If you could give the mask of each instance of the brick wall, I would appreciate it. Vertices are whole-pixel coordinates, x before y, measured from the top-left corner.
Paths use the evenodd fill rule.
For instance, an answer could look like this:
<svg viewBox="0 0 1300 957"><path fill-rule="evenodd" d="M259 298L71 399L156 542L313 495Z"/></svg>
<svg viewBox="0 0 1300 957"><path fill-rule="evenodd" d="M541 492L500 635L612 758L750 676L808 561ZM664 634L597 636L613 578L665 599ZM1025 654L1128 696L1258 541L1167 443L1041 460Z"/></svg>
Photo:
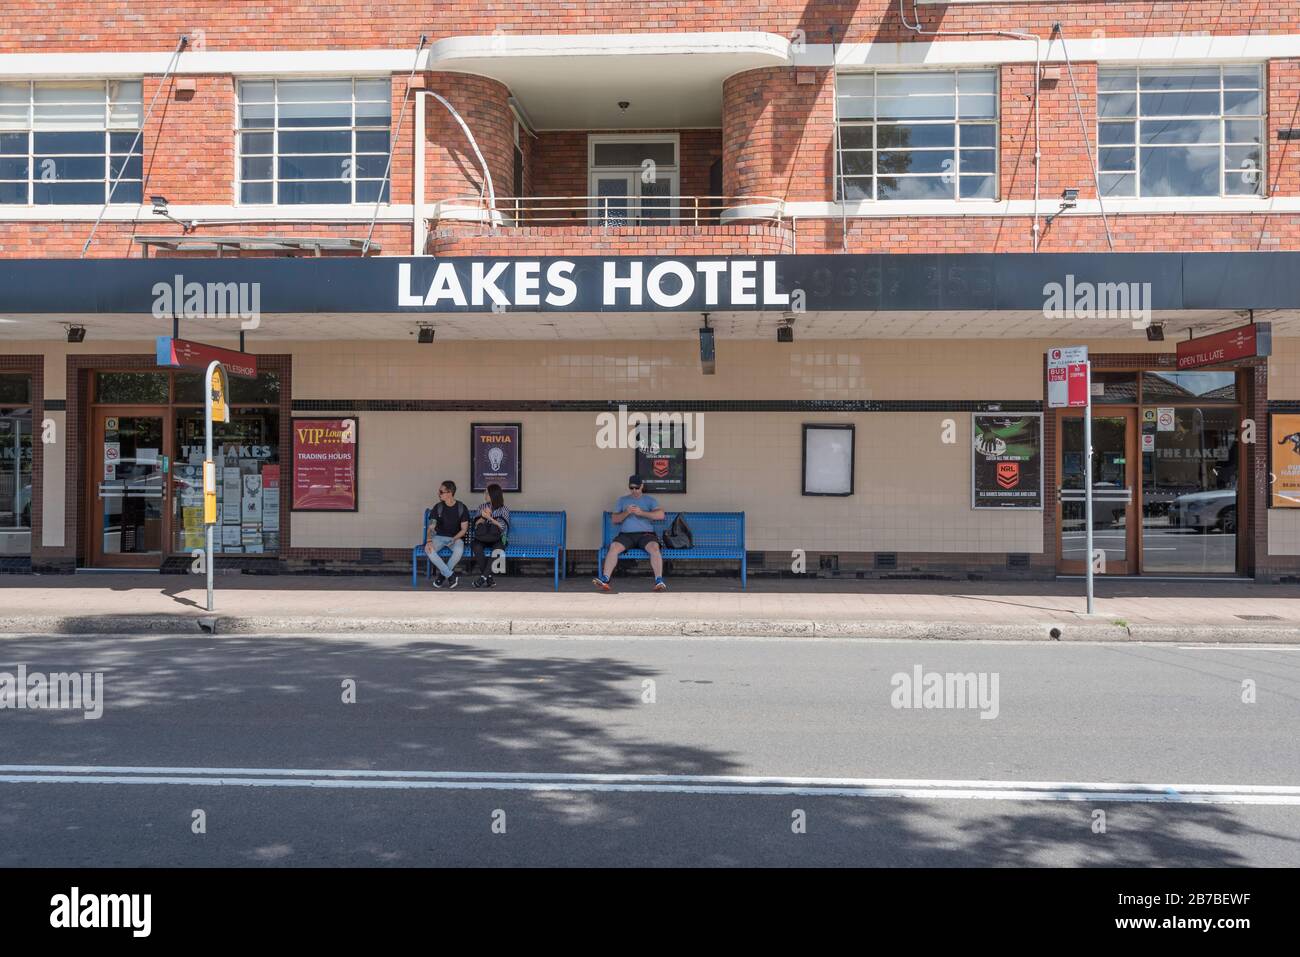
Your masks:
<svg viewBox="0 0 1300 957"><path fill-rule="evenodd" d="M189 32L205 50L358 49L387 47L414 50L422 29L431 40L467 34L522 34L719 31L768 31L787 36L802 29L810 43L828 42L828 28L835 28L837 40L853 42L898 42L918 40L900 22L897 0L772 0L759 4L684 4L677 0L643 0L637 3L579 0L565 3L455 0L437 5L437 17L431 20L426 0L397 0L363 9L351 4L323 4L315 0L272 0L254 5L217 0L179 0L146 4L139 0L98 0L93 4L61 0L9 0L0 27L0 52L76 51L170 51L180 34ZM1300 9L1293 4L1225 3L1220 0L1128 0L1124 2L1060 2L907 6L909 18L915 16L926 29L956 30L993 29L1029 31L1046 37L1058 21L1070 37L1088 37L1100 29L1107 38L1180 34L1300 33Z"/></svg>
<svg viewBox="0 0 1300 957"><path fill-rule="evenodd" d="M490 230L474 225L444 225L431 231L429 253L442 256L484 256L508 254L514 256L595 255L730 256L787 254L792 251L790 229L772 224L738 224L724 226L626 227L574 226L525 227Z"/></svg>

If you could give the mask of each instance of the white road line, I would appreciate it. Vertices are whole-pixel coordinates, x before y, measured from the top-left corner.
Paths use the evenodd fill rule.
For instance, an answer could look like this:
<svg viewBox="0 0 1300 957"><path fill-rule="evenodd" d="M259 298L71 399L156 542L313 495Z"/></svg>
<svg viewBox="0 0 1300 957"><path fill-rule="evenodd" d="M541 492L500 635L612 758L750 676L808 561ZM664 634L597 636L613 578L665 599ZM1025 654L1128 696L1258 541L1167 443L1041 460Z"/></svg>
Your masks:
<svg viewBox="0 0 1300 957"><path fill-rule="evenodd" d="M1215 785L1090 782L1041 782L701 775L440 771L396 771L317 769L179 768L163 767L0 765L0 783L226 786L288 788L466 790L696 794L779 796L896 797L922 799L1284 805L1300 806L1300 787L1263 785Z"/></svg>

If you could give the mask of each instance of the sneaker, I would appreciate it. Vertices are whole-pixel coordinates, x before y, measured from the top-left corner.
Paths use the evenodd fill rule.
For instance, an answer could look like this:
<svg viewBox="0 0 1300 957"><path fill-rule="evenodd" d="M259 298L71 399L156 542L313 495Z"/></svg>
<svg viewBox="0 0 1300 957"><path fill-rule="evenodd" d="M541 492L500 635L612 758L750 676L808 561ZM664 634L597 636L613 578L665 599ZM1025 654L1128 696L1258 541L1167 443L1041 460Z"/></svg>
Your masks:
<svg viewBox="0 0 1300 957"><path fill-rule="evenodd" d="M611 586L608 577L602 574L599 574L592 579L593 584L605 591L611 591Z"/></svg>
<svg viewBox="0 0 1300 957"><path fill-rule="evenodd" d="M495 586L496 582L494 577L489 575L487 578L486 587L491 588Z"/></svg>
<svg viewBox="0 0 1300 957"><path fill-rule="evenodd" d="M445 580L441 573L436 573L432 582L434 588L441 588L445 585Z"/></svg>
<svg viewBox="0 0 1300 957"><path fill-rule="evenodd" d="M459 575L454 574L447 579L447 586L449 589L453 589L457 587L459 583Z"/></svg>
<svg viewBox="0 0 1300 957"><path fill-rule="evenodd" d="M661 576L660 578L656 578L653 587L653 591L659 592L666 591L666 584Z"/></svg>
<svg viewBox="0 0 1300 957"><path fill-rule="evenodd" d="M491 587L492 581L486 576L479 576L473 583L473 588L482 588Z"/></svg>

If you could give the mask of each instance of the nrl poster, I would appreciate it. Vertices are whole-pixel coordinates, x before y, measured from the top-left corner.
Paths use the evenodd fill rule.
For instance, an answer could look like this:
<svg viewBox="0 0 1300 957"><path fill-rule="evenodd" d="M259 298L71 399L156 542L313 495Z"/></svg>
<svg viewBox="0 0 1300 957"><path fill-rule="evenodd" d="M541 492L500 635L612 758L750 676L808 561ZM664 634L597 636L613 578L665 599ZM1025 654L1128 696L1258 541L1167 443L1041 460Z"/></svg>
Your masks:
<svg viewBox="0 0 1300 957"><path fill-rule="evenodd" d="M1042 417L1040 413L1020 414L977 413L972 415L972 508L1020 508L1041 509L1043 505Z"/></svg>

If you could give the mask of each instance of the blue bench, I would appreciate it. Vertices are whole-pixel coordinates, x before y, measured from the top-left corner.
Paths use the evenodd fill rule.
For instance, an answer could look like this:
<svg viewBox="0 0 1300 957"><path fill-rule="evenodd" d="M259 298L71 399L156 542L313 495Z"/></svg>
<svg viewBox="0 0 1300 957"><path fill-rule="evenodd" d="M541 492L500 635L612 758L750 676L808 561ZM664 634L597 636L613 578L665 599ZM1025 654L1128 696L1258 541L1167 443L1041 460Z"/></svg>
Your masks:
<svg viewBox="0 0 1300 957"><path fill-rule="evenodd" d="M694 546L688 549L673 549L660 546L664 560L738 560L743 588L747 588L747 564L745 546L745 512L683 512L684 519L692 531ZM610 545L621 528L611 520L612 513L606 511L603 515L602 545L598 553L597 564L598 573L602 568ZM655 534L661 539L678 513L665 512L665 519L653 522ZM649 558L644 549L626 549L619 556L619 560Z"/></svg>
<svg viewBox="0 0 1300 957"><path fill-rule="evenodd" d="M554 567L554 586L558 591L559 581L564 575L564 562L567 545L567 516L565 511L512 511L504 553L506 558L544 558L552 560ZM412 548L412 587L418 587L418 563L422 557L425 561L426 578L432 576L433 566L425 552L425 543L429 540L433 509L424 510L422 542ZM474 526L472 522L466 539L465 558L470 557ZM438 553L445 561L451 557L451 549L445 545ZM499 546L493 545L489 553Z"/></svg>

